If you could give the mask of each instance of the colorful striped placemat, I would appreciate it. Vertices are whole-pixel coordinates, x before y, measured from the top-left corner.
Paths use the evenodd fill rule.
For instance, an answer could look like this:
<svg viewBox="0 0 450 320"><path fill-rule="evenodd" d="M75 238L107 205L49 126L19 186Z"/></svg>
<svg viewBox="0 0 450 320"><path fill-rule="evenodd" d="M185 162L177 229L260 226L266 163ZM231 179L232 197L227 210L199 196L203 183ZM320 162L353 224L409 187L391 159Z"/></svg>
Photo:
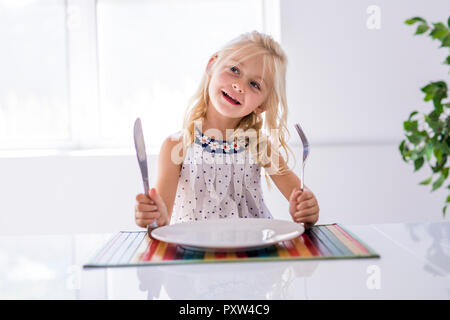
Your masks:
<svg viewBox="0 0 450 320"><path fill-rule="evenodd" d="M84 267L114 267L171 264L255 261L291 260L367 258L376 258L381 257L349 231L339 224L331 224L327 225L317 225L307 230L299 237L289 241L284 241L272 246L256 250L237 252L211 252L193 251L178 245L153 239L145 231L129 232L120 232L114 235L90 260Z"/></svg>

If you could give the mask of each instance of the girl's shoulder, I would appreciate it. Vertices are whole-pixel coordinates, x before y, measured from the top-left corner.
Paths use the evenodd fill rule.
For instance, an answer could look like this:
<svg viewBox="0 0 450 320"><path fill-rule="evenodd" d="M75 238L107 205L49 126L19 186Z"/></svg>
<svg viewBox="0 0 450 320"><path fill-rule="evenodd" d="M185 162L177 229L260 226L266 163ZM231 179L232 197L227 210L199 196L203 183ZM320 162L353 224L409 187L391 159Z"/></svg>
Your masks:
<svg viewBox="0 0 450 320"><path fill-rule="evenodd" d="M179 142L182 141L182 132L181 130L179 131L171 134L165 139L170 139L171 141L175 141Z"/></svg>
<svg viewBox="0 0 450 320"><path fill-rule="evenodd" d="M183 146L182 142L183 136L181 131L174 133L170 134L163 142L161 146L160 153L160 157L167 159L171 159L171 162L176 165L181 165L184 159Z"/></svg>

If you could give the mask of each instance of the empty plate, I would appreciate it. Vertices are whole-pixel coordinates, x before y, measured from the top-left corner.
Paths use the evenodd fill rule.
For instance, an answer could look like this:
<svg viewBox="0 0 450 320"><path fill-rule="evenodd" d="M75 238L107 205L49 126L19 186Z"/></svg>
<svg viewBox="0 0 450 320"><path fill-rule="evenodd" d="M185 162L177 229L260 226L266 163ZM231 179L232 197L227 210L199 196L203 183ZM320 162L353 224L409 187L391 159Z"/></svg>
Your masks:
<svg viewBox="0 0 450 320"><path fill-rule="evenodd" d="M206 251L241 251L261 248L273 245L281 241L290 240L299 236L304 232L304 228L303 224L282 220L250 218L246 219L221 219L179 223L165 226L151 230L151 236L155 239L166 242L180 245L188 249Z"/></svg>

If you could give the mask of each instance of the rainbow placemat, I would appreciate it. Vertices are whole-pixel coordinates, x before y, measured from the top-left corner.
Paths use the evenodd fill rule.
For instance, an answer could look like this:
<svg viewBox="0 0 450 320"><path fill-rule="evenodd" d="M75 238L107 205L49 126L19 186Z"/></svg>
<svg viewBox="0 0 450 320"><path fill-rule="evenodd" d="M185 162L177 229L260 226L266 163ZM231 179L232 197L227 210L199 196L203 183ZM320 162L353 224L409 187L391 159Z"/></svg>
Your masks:
<svg viewBox="0 0 450 320"><path fill-rule="evenodd" d="M284 241L272 246L263 249L240 252L205 252L188 250L178 245L165 242L150 238L146 232L120 232L113 236L92 258L84 267L114 267L173 264L227 262L263 261L286 260L368 258L376 258L380 256L350 232L337 224L317 225L307 230L299 237L289 241Z"/></svg>

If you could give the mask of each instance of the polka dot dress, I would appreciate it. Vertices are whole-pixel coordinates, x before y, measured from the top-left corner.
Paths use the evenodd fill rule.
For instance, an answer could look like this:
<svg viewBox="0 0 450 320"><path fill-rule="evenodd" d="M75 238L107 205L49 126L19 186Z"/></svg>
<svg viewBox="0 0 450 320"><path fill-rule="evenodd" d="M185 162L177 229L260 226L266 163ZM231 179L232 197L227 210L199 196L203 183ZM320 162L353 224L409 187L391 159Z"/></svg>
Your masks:
<svg viewBox="0 0 450 320"><path fill-rule="evenodd" d="M216 140L203 134L200 130L196 127L195 142L186 149L186 156L182 165L174 205L171 223L210 219L233 218L273 218L264 202L260 183L261 179L261 167L254 160L245 141L232 142L228 141Z"/></svg>

